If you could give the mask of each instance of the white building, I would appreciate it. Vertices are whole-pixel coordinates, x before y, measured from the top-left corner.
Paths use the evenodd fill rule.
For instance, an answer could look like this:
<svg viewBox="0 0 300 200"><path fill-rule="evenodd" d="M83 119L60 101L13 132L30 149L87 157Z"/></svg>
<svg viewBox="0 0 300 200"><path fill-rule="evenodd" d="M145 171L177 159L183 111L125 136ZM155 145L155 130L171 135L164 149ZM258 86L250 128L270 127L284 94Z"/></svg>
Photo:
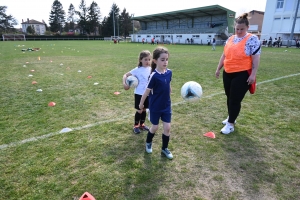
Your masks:
<svg viewBox="0 0 300 200"><path fill-rule="evenodd" d="M299 0L267 0L262 29L261 40L268 40L271 36L273 40L280 37L283 41L283 45L286 45L290 37L292 31L293 23L295 18L296 8ZM295 39L300 39L300 6L299 6L296 18L296 22L294 28L293 40L292 45L295 45Z"/></svg>
<svg viewBox="0 0 300 200"><path fill-rule="evenodd" d="M33 20L26 19L28 20L24 22L22 18L22 31L23 33L27 33L27 28L28 26L32 26L34 28L35 32L35 34L40 35L44 35L46 30L46 25L44 21L42 22L37 21L32 19Z"/></svg>

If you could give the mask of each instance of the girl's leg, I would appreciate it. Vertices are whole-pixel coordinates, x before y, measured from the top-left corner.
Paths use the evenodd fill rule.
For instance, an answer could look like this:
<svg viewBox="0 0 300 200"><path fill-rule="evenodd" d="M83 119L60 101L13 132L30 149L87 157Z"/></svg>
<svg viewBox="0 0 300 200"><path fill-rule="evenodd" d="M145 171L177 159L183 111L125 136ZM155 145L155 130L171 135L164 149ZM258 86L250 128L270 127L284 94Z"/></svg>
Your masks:
<svg viewBox="0 0 300 200"><path fill-rule="evenodd" d="M164 132L162 135L162 149L164 149L168 148L168 145L170 137L170 132L171 124L169 123L163 122L163 126Z"/></svg>

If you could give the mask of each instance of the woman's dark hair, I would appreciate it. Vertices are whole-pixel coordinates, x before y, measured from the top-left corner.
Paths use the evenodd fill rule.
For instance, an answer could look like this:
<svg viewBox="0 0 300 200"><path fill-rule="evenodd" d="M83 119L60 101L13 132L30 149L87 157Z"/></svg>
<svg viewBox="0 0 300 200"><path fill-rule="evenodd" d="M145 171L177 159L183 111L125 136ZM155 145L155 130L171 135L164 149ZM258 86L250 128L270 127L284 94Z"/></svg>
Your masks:
<svg viewBox="0 0 300 200"><path fill-rule="evenodd" d="M239 16L239 17L235 19L235 23L238 24L246 24L244 25L249 26L248 13L245 13Z"/></svg>
<svg viewBox="0 0 300 200"><path fill-rule="evenodd" d="M142 65L142 64L141 60L146 57L151 56L151 55L150 51L146 50L143 50L139 55L139 61L138 59L139 63L138 61L138 67L141 67Z"/></svg>
<svg viewBox="0 0 300 200"><path fill-rule="evenodd" d="M165 53L169 55L168 49L164 47L160 47L160 46L156 48L153 52L153 59L157 60L163 52L164 53ZM152 59L151 68L151 74L156 68L156 63L152 62L154 61Z"/></svg>

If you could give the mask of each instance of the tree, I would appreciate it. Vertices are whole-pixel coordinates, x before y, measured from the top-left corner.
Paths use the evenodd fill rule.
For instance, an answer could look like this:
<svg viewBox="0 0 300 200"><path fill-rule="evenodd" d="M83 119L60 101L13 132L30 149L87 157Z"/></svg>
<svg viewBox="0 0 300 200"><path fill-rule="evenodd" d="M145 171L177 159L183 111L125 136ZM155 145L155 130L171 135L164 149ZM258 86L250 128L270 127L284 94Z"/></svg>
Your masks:
<svg viewBox="0 0 300 200"><path fill-rule="evenodd" d="M127 13L125 8L124 8L120 16L120 35L123 35L124 37L129 36L129 33L132 29L131 17L130 16L128 12Z"/></svg>
<svg viewBox="0 0 300 200"><path fill-rule="evenodd" d="M106 20L104 21L103 19L102 26L102 30L103 36L110 37L110 36L114 36L118 33L116 32L118 27L116 26L118 25L117 22L119 19L119 13L120 11L118 7L114 2L111 8L111 9L111 10L108 17L104 19Z"/></svg>
<svg viewBox="0 0 300 200"><path fill-rule="evenodd" d="M35 35L33 34L35 34L35 30L33 26L34 25L29 25L26 30L26 33L29 34Z"/></svg>
<svg viewBox="0 0 300 200"><path fill-rule="evenodd" d="M85 0L81 0L79 7L80 11L75 11L76 13L79 17L78 24L81 29L81 34L85 34L87 31L89 34L88 29L88 17L87 19L88 15L88 8L86 6Z"/></svg>
<svg viewBox="0 0 300 200"><path fill-rule="evenodd" d="M13 26L18 24L16 20L13 16L9 15L6 14L6 12L7 6L0 6L0 33L6 32L10 32L15 30Z"/></svg>
<svg viewBox="0 0 300 200"><path fill-rule="evenodd" d="M72 3L71 3L69 7L68 12L67 20L69 23L69 28L74 30L75 15L76 13L75 8Z"/></svg>
<svg viewBox="0 0 300 200"><path fill-rule="evenodd" d="M65 22L65 12L61 3L57 0L55 0L52 5L52 9L51 10L49 19L50 29L53 32L59 32L61 33L62 28Z"/></svg>
<svg viewBox="0 0 300 200"><path fill-rule="evenodd" d="M98 26L99 28L99 23L101 15L100 13L100 9L97 4L97 3L93 1L88 9L88 15L87 17L89 21L89 32L93 32L96 36L97 28Z"/></svg>

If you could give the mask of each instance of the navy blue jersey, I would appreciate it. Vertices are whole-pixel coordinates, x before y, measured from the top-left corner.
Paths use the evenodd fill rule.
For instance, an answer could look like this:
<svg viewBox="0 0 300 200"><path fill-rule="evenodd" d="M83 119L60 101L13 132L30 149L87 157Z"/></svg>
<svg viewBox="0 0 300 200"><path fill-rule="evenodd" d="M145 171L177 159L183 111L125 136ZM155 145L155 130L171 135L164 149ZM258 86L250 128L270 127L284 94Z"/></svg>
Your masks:
<svg viewBox="0 0 300 200"><path fill-rule="evenodd" d="M165 73L163 74L155 70L155 71L151 73L147 87L147 88L152 90L149 95L149 109L153 112L171 112L171 106L170 89L170 84L172 77L172 71L168 69L167 69Z"/></svg>

